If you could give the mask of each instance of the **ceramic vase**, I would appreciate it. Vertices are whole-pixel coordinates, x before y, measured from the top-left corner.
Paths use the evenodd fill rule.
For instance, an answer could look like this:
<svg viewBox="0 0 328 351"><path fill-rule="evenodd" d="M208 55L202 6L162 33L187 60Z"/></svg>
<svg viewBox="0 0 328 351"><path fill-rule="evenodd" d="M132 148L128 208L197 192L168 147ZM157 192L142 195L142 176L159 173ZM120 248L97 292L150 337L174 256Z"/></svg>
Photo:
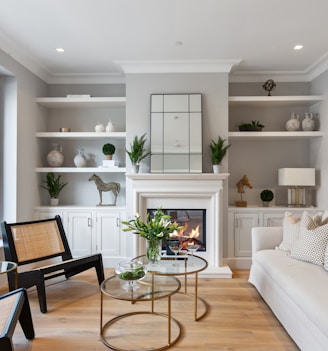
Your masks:
<svg viewBox="0 0 328 351"><path fill-rule="evenodd" d="M114 126L111 121L109 121L106 127L106 132L114 132L115 130Z"/></svg>
<svg viewBox="0 0 328 351"><path fill-rule="evenodd" d="M103 124L99 122L95 125L95 131L98 132L104 132L105 130L105 128Z"/></svg>
<svg viewBox="0 0 328 351"><path fill-rule="evenodd" d="M289 131L298 131L300 128L300 124L299 115L295 113L292 113L289 120L286 123L286 130Z"/></svg>
<svg viewBox="0 0 328 351"><path fill-rule="evenodd" d="M86 167L87 163L87 160L84 154L84 150L79 148L77 156L76 154L74 158L74 163L76 167L80 168L81 167Z"/></svg>
<svg viewBox="0 0 328 351"><path fill-rule="evenodd" d="M302 122L302 127L303 131L314 131L315 129L315 122L313 113L305 113L305 117Z"/></svg>
<svg viewBox="0 0 328 351"><path fill-rule="evenodd" d="M62 153L62 149L61 145L57 144L53 144L53 150L48 153L47 157L47 161L50 167L59 167L63 164L64 160L64 157Z"/></svg>

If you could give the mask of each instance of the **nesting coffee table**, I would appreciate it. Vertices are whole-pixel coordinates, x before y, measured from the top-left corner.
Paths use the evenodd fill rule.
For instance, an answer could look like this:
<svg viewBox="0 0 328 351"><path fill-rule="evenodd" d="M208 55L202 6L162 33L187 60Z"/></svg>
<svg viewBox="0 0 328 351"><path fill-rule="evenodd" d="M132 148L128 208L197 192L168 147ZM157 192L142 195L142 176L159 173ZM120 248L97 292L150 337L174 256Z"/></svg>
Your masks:
<svg viewBox="0 0 328 351"><path fill-rule="evenodd" d="M186 252L176 257L163 253L161 260L160 260L154 264L149 263L147 266L148 270L148 274L159 276L184 276L184 291L178 292L191 296L194 300L194 320L198 321L206 315L208 311L208 305L206 301L199 296L198 291L198 273L204 270L208 267L208 262L203 258L199 256L190 254ZM194 274L195 276L194 293L188 293L188 276ZM204 312L198 316L198 300L202 303L204 307ZM143 263L147 263L147 259L145 255L143 255L135 258L134 260L139 260L143 262Z"/></svg>
<svg viewBox="0 0 328 351"><path fill-rule="evenodd" d="M101 304L100 327L100 334L102 342L108 347L113 350L119 351L136 350L164 350L175 344L181 336L181 324L171 316L171 296L179 291L181 285L180 281L176 277L170 276L147 274L144 279L136 282L136 286L129 287L126 282L116 276L112 276L105 280L101 285ZM131 312L117 315L106 322L104 320L104 296L108 296L115 299L130 302L134 305L140 302L150 302L151 306L150 310L144 311L135 310ZM167 312L163 313L159 313L155 311L155 302L161 299L167 299ZM121 347L124 336L121 335L120 330L115 334L111 332L116 324L122 331L130 331L127 337L128 341ZM137 322L133 322L135 316L147 316L140 326L136 325ZM156 338L149 336L160 330L160 337ZM140 337L141 332L146 332L145 336ZM123 327L117 324L121 322L125 325ZM153 346L155 338L155 343L161 343L161 344ZM142 345L136 345L137 339ZM158 327L160 322L163 327ZM163 324L163 318L167 321Z"/></svg>

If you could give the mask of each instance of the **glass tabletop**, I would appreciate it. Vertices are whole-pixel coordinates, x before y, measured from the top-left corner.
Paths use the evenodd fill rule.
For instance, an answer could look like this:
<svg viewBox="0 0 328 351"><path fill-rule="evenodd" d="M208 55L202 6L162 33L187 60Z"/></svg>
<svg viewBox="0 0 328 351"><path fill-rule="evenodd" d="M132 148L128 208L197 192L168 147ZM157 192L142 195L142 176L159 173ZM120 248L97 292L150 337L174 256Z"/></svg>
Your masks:
<svg viewBox="0 0 328 351"><path fill-rule="evenodd" d="M200 256L187 254L181 254L176 260L174 256L162 256L161 260L155 263L149 263L145 255L139 256L133 259L142 262L147 265L147 269L149 274L153 274L161 276L174 276L192 274L205 270L207 268L208 264L206 260Z"/></svg>
<svg viewBox="0 0 328 351"><path fill-rule="evenodd" d="M103 293L116 299L131 301L145 301L161 299L170 296L179 291L181 284L177 278L169 276L156 276L148 273L142 280L135 281L131 284L127 281L123 280L116 276L112 276L105 280L101 285L101 290Z"/></svg>
<svg viewBox="0 0 328 351"><path fill-rule="evenodd" d="M0 274L7 273L11 271L16 269L17 268L17 264L13 262L7 261L0 261Z"/></svg>

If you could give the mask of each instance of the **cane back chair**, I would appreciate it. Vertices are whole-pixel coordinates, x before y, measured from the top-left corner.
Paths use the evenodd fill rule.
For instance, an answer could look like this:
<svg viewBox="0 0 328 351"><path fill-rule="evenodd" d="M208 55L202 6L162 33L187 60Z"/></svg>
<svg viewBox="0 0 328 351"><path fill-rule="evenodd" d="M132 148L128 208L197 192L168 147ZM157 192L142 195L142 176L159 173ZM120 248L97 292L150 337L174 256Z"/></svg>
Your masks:
<svg viewBox="0 0 328 351"><path fill-rule="evenodd" d="M22 266L18 273L18 287L28 288L36 286L39 300L40 309L42 313L47 313L47 307L45 285L45 281L57 277L65 275L66 279L91 268L95 268L97 275L99 286L104 279L104 273L101 253L81 257L73 258L62 223L60 216L58 215L50 219L8 224L7 222L2 222L1 226L5 256L6 260L16 262L18 266ZM14 291L16 283L12 276L8 276L9 289ZM30 268L31 264L36 265L37 262L37 267ZM55 259L49 263L48 259Z"/></svg>

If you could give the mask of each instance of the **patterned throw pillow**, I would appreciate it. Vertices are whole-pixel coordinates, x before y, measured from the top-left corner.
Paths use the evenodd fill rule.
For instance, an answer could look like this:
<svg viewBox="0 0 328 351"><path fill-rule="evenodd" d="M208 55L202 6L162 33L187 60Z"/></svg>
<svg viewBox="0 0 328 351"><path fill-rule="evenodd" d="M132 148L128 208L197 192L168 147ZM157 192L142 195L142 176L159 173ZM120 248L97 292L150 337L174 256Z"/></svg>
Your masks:
<svg viewBox="0 0 328 351"><path fill-rule="evenodd" d="M327 247L325 251L324 260L324 269L328 271L328 244Z"/></svg>
<svg viewBox="0 0 328 351"><path fill-rule="evenodd" d="M290 212L285 212L284 218L283 221L283 240L281 243L278 248L283 251L290 252L291 248L294 243L298 238L300 233L300 218L299 218L295 216Z"/></svg>
<svg viewBox="0 0 328 351"><path fill-rule="evenodd" d="M318 265L324 265L324 257L328 242L328 224L320 226L318 224L307 212L304 212L301 219L300 226L300 234L298 239L296 240L291 249L291 257Z"/></svg>

